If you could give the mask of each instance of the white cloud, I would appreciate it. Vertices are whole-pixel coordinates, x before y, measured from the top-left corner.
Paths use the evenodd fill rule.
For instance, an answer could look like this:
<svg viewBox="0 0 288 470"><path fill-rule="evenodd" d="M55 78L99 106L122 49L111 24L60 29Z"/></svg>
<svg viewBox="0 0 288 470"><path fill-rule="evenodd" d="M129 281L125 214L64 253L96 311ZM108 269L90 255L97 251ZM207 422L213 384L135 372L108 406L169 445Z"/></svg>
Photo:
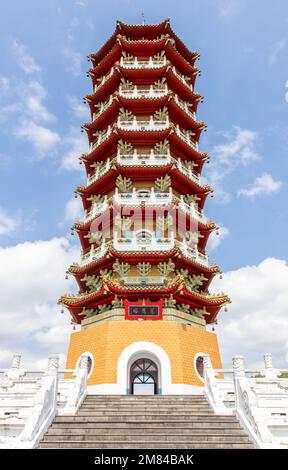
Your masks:
<svg viewBox="0 0 288 470"><path fill-rule="evenodd" d="M66 353L71 329L69 315L60 315L60 308L57 304L58 297L65 292L75 290L75 281L70 277L68 282L65 278L65 272L72 261L77 260L79 248L71 246L65 238L54 238L47 241L28 242L7 248L0 248L0 277L1 287L0 310L1 323L0 338L1 347L0 362L2 367L9 363L14 352L23 353L25 361L31 363L34 367L41 363L41 367L46 366L48 354Z"/></svg>
<svg viewBox="0 0 288 470"><path fill-rule="evenodd" d="M85 7L87 6L86 0L74 0L74 2L76 6Z"/></svg>
<svg viewBox="0 0 288 470"><path fill-rule="evenodd" d="M252 367L263 364L262 357L266 352L272 352L276 366L283 367L285 358L287 368L288 354L288 317L287 313L288 295L288 267L286 261L272 258L267 258L257 266L248 266L225 273L222 280L215 280L213 286L216 292L222 291L227 292L232 301L227 313L223 312L219 314L219 324L216 329L220 342L224 366L231 366L231 359L233 355L240 354L244 356L246 365Z"/></svg>
<svg viewBox="0 0 288 470"><path fill-rule="evenodd" d="M67 203L65 207L65 220L70 221L70 220L74 221L81 217L83 214L83 206L81 202L81 200L78 196L77 198L73 197Z"/></svg>
<svg viewBox="0 0 288 470"><path fill-rule="evenodd" d="M252 197L265 194L269 194L277 192L282 187L282 182L278 180L274 180L271 174L265 173L260 176L256 178L252 186L248 189L243 188L238 191L238 195L240 195L248 197Z"/></svg>
<svg viewBox="0 0 288 470"><path fill-rule="evenodd" d="M64 155L61 167L65 169L71 171L75 170L79 171L84 169L80 166L78 158L82 155L80 154L87 152L88 149L87 136L86 136L75 129L72 129L71 134L64 139L64 144L67 149Z"/></svg>
<svg viewBox="0 0 288 470"><path fill-rule="evenodd" d="M269 66L271 66L275 64L278 60L281 53L286 47L287 44L285 40L281 40L275 43L270 47L268 59Z"/></svg>
<svg viewBox="0 0 288 470"><path fill-rule="evenodd" d="M216 231L212 232L209 238L207 246L207 251L210 252L217 249L222 241L227 238L230 234L230 232L228 228L220 224L219 225L219 235L216 234Z"/></svg>
<svg viewBox="0 0 288 470"><path fill-rule="evenodd" d="M7 214L7 213L4 209L0 207L0 235L9 235L13 232L14 232L19 223L19 221L15 218L14 218Z"/></svg>
<svg viewBox="0 0 288 470"><path fill-rule="evenodd" d="M285 100L287 104L288 102L288 79L285 84L286 91L285 96Z"/></svg>
<svg viewBox="0 0 288 470"><path fill-rule="evenodd" d="M74 115L77 117L88 120L91 118L90 114L89 107L83 103L77 98L73 96L69 96L68 99L70 106Z"/></svg>
<svg viewBox="0 0 288 470"><path fill-rule="evenodd" d="M37 80L18 81L11 79L8 85L6 80L2 80L5 91L9 86L9 93L2 93L1 100L0 122L2 123L2 128L6 132L13 133L17 138L26 140L33 144L37 154L36 158L43 158L46 152L50 152L60 140L59 135L54 131L48 128L46 124L55 121L56 117L48 110L44 103L47 96L47 92L43 85ZM45 126L40 125L45 122ZM6 128L3 127L6 123Z"/></svg>
<svg viewBox="0 0 288 470"><path fill-rule="evenodd" d="M45 106L44 107L43 101L46 97L47 93L44 87L37 81L30 81L26 87L22 87L22 95L24 99L23 107L23 111L30 115L33 120L40 121L51 121L55 120L55 116L49 112Z"/></svg>
<svg viewBox="0 0 288 470"><path fill-rule="evenodd" d="M31 74L36 73L41 71L41 68L34 58L31 54L27 46L21 43L16 39L14 38L12 41L12 50L16 58L18 65L23 69L26 74Z"/></svg>
<svg viewBox="0 0 288 470"><path fill-rule="evenodd" d="M83 61L84 61L83 56L72 47L71 44L69 44L64 47L63 46L62 52L64 56L67 60L67 70L72 73L73 77L77 77L81 74ZM70 36L69 39L71 39Z"/></svg>
<svg viewBox="0 0 288 470"><path fill-rule="evenodd" d="M225 203L229 201L231 196L224 188L225 178L230 174L240 165L246 166L252 162L260 159L261 157L255 149L255 145L257 138L257 133L253 131L234 126L232 132L222 134L226 140L226 143L217 145L212 149L212 157L211 162L206 168L208 180L214 189L215 198L220 202Z"/></svg>
<svg viewBox="0 0 288 470"><path fill-rule="evenodd" d="M36 151L38 158L43 158L48 152L52 152L60 141L60 137L57 133L53 131L48 128L41 126L35 123L31 120L25 120L15 129L14 133L16 137L21 138L32 143Z"/></svg>

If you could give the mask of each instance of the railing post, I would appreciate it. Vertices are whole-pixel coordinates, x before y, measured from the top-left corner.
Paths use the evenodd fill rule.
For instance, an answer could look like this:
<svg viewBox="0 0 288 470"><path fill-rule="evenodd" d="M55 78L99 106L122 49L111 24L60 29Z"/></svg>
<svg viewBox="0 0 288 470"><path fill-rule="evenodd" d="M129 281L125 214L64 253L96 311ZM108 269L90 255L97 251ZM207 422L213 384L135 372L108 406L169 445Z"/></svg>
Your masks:
<svg viewBox="0 0 288 470"><path fill-rule="evenodd" d="M14 354L12 359L11 368L12 369L20 369L21 359L21 355L19 354Z"/></svg>
<svg viewBox="0 0 288 470"><path fill-rule="evenodd" d="M12 361L10 369L7 372L7 376L13 378L18 379L21 374L20 372L21 356L20 354L14 354L12 358ZM23 371L22 372L23 374Z"/></svg>
<svg viewBox="0 0 288 470"><path fill-rule="evenodd" d="M57 375L59 367L59 356L55 355L51 355L53 356L49 356L48 361L48 366L47 375Z"/></svg>
<svg viewBox="0 0 288 470"><path fill-rule="evenodd" d="M273 367L272 357L271 353L268 353L264 354L264 359L265 373L265 377L268 379L273 379L277 378L277 372Z"/></svg>
<svg viewBox="0 0 288 470"><path fill-rule="evenodd" d="M237 355L232 358L233 366L233 376L235 391L235 402L236 410L239 406L240 400L238 388L238 380L243 377L245 377L244 360L243 356Z"/></svg>

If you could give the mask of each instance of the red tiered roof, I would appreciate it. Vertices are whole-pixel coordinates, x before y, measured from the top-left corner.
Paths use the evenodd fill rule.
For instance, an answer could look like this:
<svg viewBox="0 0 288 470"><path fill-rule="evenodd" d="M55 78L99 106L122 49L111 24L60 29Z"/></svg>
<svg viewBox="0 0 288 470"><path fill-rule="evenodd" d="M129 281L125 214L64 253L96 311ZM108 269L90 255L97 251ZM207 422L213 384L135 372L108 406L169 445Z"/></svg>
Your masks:
<svg viewBox="0 0 288 470"><path fill-rule="evenodd" d="M115 298L133 300L143 299L152 300L168 299L171 295L178 304L188 304L193 309L207 309L206 323L213 323L221 307L230 300L223 294L217 296L208 294L208 288L214 276L220 272L216 265L207 266L207 259L202 257L210 234L216 228L215 224L204 219L201 212L190 214L178 205L180 196L193 194L199 197L198 206L201 211L211 189L208 185L202 186L184 162L195 162L199 176L208 155L198 150L198 143L205 124L197 120L195 114L202 96L194 91L195 81L200 71L194 66L199 54L189 50L174 32L168 19L157 25L129 25L117 20L115 31L99 51L89 56L93 65L88 73L92 78L93 92L85 98L90 106L92 121L83 125L87 133L91 150L82 157L91 184L77 188L85 209L90 209L92 204L89 199L91 195L107 195L109 204L105 212L94 217L93 224L102 224L104 229L110 228L112 210L110 197L115 189L117 177L121 175L131 180L134 185L153 187L157 178L170 175L174 199L165 205L165 210L175 206L178 232L180 227L183 235L193 217L198 220L197 228L201 236L197 243L197 250L187 250L182 244L153 252L137 250L130 252L116 251L111 239L103 251L98 252L99 258L86 262L82 266L72 265L68 271L76 277L80 290L77 296L64 295L59 302L67 306L74 320L80 323L82 308L95 310L100 305L110 304ZM206 278L201 286L201 292L188 290L186 276L179 273L166 278L164 285L123 285L116 276L105 276L100 270L111 269L116 259L135 266L140 262L156 265L171 259L177 269L187 270L190 275L202 275ZM116 158L119 139L137 149L153 147L163 141L168 140L172 161L162 164L124 164ZM167 128L162 130L136 128L127 130L118 127L119 110L123 108L142 120L148 119L165 106L168 114ZM166 84L161 97L120 96L120 85L127 80L135 87L149 87L159 80ZM90 231L92 219L89 223L79 222L74 227L78 234L85 254L91 249L90 241L86 237ZM86 283L82 280L85 275L100 275L103 283L97 292L86 292ZM93 163L105 162L110 157L111 166L93 181ZM145 207L141 207L138 217L143 220ZM163 66L155 54L163 55ZM127 55L131 56L132 65L127 62Z"/></svg>

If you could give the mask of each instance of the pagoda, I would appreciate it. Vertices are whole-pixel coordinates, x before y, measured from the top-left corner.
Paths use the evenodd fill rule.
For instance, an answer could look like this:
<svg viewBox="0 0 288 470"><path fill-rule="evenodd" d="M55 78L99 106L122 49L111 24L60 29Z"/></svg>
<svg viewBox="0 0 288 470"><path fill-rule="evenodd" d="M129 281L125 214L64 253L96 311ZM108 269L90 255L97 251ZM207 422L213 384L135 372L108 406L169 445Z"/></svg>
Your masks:
<svg viewBox="0 0 288 470"><path fill-rule="evenodd" d="M216 334L206 325L213 325L221 308L230 301L225 294L209 294L209 286L215 275L221 274L218 266L209 263L205 248L210 234L219 228L203 214L206 198L213 192L210 186L201 182L201 174L208 155L199 149L199 139L206 125L197 119L197 107L203 96L194 91L195 81L200 72L194 64L200 55L188 49L173 31L168 19L157 25L129 25L117 20L114 33L98 52L89 56L92 66L88 73L92 80L93 92L84 98L91 110L91 121L82 126L88 137L90 149L79 158L86 170L87 184L76 189L76 197L82 197L84 216L71 227L78 234L82 248L80 261L71 265L66 274L74 275L79 287L78 295L63 295L58 302L69 310L74 324L82 325L80 330L72 332L66 366L73 369L85 353L89 358L88 386L91 393L108 394L182 394L199 393L203 388L203 355L209 354L214 368L221 368L221 361Z"/></svg>

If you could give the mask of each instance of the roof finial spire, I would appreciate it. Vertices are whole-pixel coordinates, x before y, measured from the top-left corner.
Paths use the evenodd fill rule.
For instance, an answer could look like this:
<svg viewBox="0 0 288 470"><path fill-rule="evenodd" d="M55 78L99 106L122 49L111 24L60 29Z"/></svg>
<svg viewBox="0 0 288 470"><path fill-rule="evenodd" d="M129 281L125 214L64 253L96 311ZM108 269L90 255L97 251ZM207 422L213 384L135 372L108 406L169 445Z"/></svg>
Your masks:
<svg viewBox="0 0 288 470"><path fill-rule="evenodd" d="M145 25L145 18L143 10L141 14L142 18L142 25Z"/></svg>

